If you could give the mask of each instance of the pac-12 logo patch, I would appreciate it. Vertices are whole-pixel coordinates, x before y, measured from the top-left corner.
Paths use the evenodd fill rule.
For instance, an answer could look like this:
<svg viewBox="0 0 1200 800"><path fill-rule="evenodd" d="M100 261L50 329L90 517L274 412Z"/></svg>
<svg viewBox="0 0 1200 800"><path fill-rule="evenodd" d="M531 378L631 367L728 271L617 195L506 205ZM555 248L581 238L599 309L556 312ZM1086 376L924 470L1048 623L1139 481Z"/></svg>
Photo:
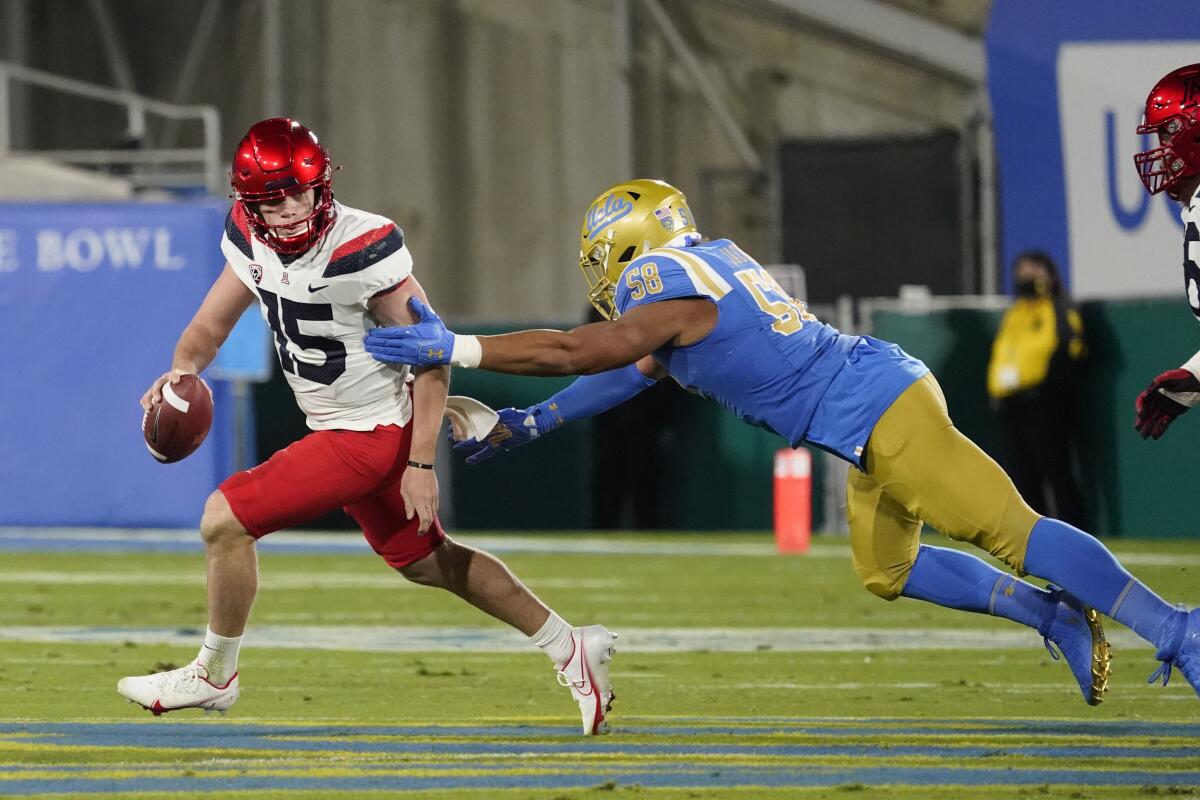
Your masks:
<svg viewBox="0 0 1200 800"><path fill-rule="evenodd" d="M673 232L675 226L670 207L666 207L654 210L654 214L663 228L668 232Z"/></svg>
<svg viewBox="0 0 1200 800"><path fill-rule="evenodd" d="M256 285L260 284L262 279L263 271L261 266L255 263L250 263L249 268L250 274Z"/></svg>

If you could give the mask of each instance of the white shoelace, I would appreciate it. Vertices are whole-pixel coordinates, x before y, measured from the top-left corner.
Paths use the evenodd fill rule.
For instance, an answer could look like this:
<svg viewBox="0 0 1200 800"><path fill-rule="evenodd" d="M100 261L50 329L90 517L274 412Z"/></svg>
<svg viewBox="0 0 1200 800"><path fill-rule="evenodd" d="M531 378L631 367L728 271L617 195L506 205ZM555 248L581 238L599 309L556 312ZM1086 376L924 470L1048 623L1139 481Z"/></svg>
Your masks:
<svg viewBox="0 0 1200 800"><path fill-rule="evenodd" d="M565 672L560 670L556 674L556 678L560 685L567 688L581 689L586 684L586 680L582 679L578 681L573 681Z"/></svg>
<svg viewBox="0 0 1200 800"><path fill-rule="evenodd" d="M164 692L172 692L184 694L195 694L198 688L202 669L197 663L193 662L184 667L161 674L159 685Z"/></svg>

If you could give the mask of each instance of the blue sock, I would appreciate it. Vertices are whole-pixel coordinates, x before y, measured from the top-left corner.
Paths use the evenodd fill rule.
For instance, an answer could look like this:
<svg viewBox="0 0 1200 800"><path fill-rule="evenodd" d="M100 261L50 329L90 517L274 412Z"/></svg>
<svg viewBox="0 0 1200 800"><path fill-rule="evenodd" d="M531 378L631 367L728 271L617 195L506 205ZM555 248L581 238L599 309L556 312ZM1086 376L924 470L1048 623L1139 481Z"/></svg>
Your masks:
<svg viewBox="0 0 1200 800"><path fill-rule="evenodd" d="M1127 626L1144 639L1161 649L1166 623L1177 611L1123 568L1112 554L1101 542L1077 528L1055 519L1042 518L1035 524L1030 536L1025 557L1024 568L1027 573L1052 581L1086 604Z"/></svg>
<svg viewBox="0 0 1200 800"><path fill-rule="evenodd" d="M970 554L950 549L921 545L901 596L923 600L950 608L1000 616L1037 629L1052 607L1049 592L1005 573Z"/></svg>

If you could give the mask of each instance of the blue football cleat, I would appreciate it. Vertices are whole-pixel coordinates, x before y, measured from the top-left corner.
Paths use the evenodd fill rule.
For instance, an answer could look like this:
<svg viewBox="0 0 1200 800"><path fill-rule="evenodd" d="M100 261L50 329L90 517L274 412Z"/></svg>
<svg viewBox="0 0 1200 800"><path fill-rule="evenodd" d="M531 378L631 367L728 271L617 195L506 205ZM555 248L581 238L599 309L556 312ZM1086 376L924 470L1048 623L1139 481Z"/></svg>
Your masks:
<svg viewBox="0 0 1200 800"><path fill-rule="evenodd" d="M1057 661L1060 657L1054 646L1066 660L1078 684L1085 701L1090 705L1101 704L1111 673L1111 648L1105 637L1099 615L1095 610L1086 606L1057 586L1050 585L1046 588L1051 592L1052 611L1038 629L1051 656ZM1200 669L1200 659L1196 659L1196 668Z"/></svg>
<svg viewBox="0 0 1200 800"><path fill-rule="evenodd" d="M1164 687L1168 682L1171 674L1172 667L1178 668L1185 678L1200 696L1200 608L1188 612L1184 606L1179 605L1176 612L1167 622L1162 645L1154 657L1163 662L1157 671L1148 678L1148 683L1155 683L1161 676Z"/></svg>

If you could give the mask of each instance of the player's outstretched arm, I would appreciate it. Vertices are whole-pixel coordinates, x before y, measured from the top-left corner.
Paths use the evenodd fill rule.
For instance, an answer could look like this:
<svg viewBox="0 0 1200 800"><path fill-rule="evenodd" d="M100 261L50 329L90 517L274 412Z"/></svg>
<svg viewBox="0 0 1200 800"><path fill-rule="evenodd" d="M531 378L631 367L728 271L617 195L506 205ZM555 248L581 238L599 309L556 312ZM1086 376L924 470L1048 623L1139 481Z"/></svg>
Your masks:
<svg viewBox="0 0 1200 800"><path fill-rule="evenodd" d="M254 300L254 295L234 274L227 262L195 315L179 338L173 355L172 369L155 380L139 401L146 410L162 400L161 387L169 381L175 383L183 374L199 374L210 364L242 314Z"/></svg>
<svg viewBox="0 0 1200 800"><path fill-rule="evenodd" d="M635 307L614 321L585 325L570 331L534 330L496 336L479 337L457 335L447 329L438 316L416 299L410 301L419 321L417 325L375 329L365 339L365 347L378 360L419 365L452 364L512 374L554 376L595 374L632 364L666 345L684 346L704 337L716 323L717 311L709 301L689 298L660 301Z"/></svg>
<svg viewBox="0 0 1200 800"><path fill-rule="evenodd" d="M663 369L648 355L635 364L604 372L580 377L569 386L542 402L524 409L507 408L499 411L499 420L483 442L472 438L456 443L454 449L465 454L467 464L476 464L502 451L509 451L543 436L569 422L594 416L621 404L655 383L663 375Z"/></svg>

